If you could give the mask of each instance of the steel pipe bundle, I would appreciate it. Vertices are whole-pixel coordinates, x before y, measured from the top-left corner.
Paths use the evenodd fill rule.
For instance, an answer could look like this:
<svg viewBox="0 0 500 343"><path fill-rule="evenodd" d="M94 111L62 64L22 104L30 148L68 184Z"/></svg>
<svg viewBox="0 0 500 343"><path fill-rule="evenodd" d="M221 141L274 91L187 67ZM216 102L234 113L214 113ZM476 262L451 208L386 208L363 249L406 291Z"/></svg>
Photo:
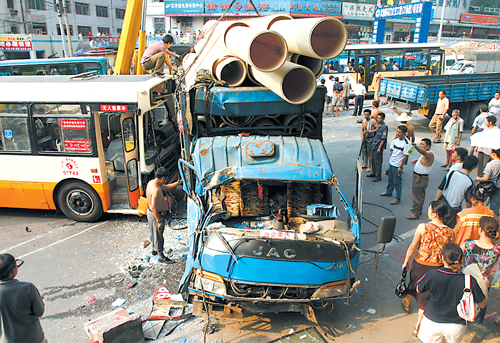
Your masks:
<svg viewBox="0 0 500 343"><path fill-rule="evenodd" d="M194 48L195 52L184 59L183 64L186 71L185 84L188 89L194 85L196 72L200 68L209 70L214 78L224 80L234 87L241 85L247 74L249 81L265 86L290 103L299 104L306 102L312 97L316 88L316 77L322 74L323 60L334 58L342 52L347 41L347 32L342 22L334 18L318 18L294 19L286 15L275 15L234 22L225 22L209 21L204 25L203 39L197 42Z"/></svg>

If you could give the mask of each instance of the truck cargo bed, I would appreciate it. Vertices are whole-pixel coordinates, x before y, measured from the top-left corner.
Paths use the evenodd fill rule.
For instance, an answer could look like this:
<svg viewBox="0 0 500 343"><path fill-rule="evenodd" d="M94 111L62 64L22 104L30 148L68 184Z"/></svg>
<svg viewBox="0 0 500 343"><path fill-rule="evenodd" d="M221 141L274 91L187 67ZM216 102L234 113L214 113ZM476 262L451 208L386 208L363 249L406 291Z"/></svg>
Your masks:
<svg viewBox="0 0 500 343"><path fill-rule="evenodd" d="M445 91L447 96L452 103L467 101L471 101L488 100L494 97L495 92L500 89L500 73L490 73L486 74L449 75L431 76L416 76L404 77L382 78L380 82L378 96L387 96L393 99L406 102L417 103L424 107L437 103L439 96L439 91Z"/></svg>

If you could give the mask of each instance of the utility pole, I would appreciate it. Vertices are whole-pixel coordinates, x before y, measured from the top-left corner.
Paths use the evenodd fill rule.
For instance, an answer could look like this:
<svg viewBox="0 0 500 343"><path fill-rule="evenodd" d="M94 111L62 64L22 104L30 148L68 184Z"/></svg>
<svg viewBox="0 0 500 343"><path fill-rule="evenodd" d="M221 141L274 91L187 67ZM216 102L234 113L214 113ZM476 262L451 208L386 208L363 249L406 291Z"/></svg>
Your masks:
<svg viewBox="0 0 500 343"><path fill-rule="evenodd" d="M21 10L22 21L23 21L24 34L28 34L28 32L26 26L25 14L24 10L24 6L23 4L24 0L20 0Z"/></svg>
<svg viewBox="0 0 500 343"><path fill-rule="evenodd" d="M61 0L57 0L56 5L57 10L58 14L59 23L60 27L60 31L62 39L62 41L64 56L67 57L68 55L68 53L66 47L66 43L64 30L62 26L62 19L61 21L62 13L63 9L62 8Z"/></svg>
<svg viewBox="0 0 500 343"><path fill-rule="evenodd" d="M68 42L69 54L70 57L73 57L72 41L69 24L68 23L68 18L65 3L63 3L63 0L59 0L61 3L61 7L62 7L65 20L66 30L68 38Z"/></svg>
<svg viewBox="0 0 500 343"><path fill-rule="evenodd" d="M440 25L438 37L438 43L442 42L441 41L443 27L444 15L445 10L446 6L446 1L448 0L442 0L443 2L441 17L440 21Z"/></svg>

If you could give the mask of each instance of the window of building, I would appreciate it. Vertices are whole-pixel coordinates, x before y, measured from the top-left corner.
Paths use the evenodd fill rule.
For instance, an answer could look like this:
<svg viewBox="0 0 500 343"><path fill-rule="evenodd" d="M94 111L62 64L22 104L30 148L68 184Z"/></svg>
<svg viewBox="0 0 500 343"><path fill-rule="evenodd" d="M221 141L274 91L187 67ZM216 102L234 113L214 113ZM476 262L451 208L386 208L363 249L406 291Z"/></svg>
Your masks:
<svg viewBox="0 0 500 343"><path fill-rule="evenodd" d="M161 18L153 18L154 32L157 33L163 33L165 30L165 18L163 17L159 17Z"/></svg>
<svg viewBox="0 0 500 343"><path fill-rule="evenodd" d="M81 33L83 37L84 36L87 36L88 33L92 31L91 27L87 26L78 26L77 29L78 29L78 33Z"/></svg>
<svg viewBox="0 0 500 343"><path fill-rule="evenodd" d="M90 14L90 5L86 3L75 2L75 10L76 14L89 16Z"/></svg>
<svg viewBox="0 0 500 343"><path fill-rule="evenodd" d="M119 19L124 19L125 14L125 10L123 9L118 9L117 7L116 12L116 18Z"/></svg>
<svg viewBox="0 0 500 343"><path fill-rule="evenodd" d="M58 23L56 26L57 31L57 35L61 35L60 25ZM73 26L71 24L69 27L70 31L70 35L73 35L74 34L73 30ZM65 36L67 34L66 25L61 26L63 27L64 32Z"/></svg>
<svg viewBox="0 0 500 343"><path fill-rule="evenodd" d="M495 13L499 13L500 12L500 8L495 8L485 7L485 12Z"/></svg>
<svg viewBox="0 0 500 343"><path fill-rule="evenodd" d="M98 31L104 36L108 36L110 32L110 29L107 27L98 27Z"/></svg>
<svg viewBox="0 0 500 343"><path fill-rule="evenodd" d="M481 10L480 6L470 6L470 10L473 11L479 12Z"/></svg>
<svg viewBox="0 0 500 343"><path fill-rule="evenodd" d="M104 6L100 6L96 5L96 13L97 17L108 17L108 8Z"/></svg>
<svg viewBox="0 0 500 343"><path fill-rule="evenodd" d="M30 0L28 1L29 7L30 9L41 10L46 10L45 3L45 1L43 0Z"/></svg>
<svg viewBox="0 0 500 343"><path fill-rule="evenodd" d="M71 13L71 9L69 0L65 0L63 1L66 12L67 13ZM54 0L54 8L56 12L57 10L57 3L61 0Z"/></svg>
<svg viewBox="0 0 500 343"><path fill-rule="evenodd" d="M14 4L13 0L7 0L7 8L12 9L14 9Z"/></svg>

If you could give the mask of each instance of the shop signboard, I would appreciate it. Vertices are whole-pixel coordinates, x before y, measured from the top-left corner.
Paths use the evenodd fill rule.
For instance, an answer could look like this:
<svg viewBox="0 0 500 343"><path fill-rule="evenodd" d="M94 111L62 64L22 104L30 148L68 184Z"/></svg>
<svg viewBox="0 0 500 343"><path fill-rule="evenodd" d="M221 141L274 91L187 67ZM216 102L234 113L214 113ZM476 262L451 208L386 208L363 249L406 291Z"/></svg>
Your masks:
<svg viewBox="0 0 500 343"><path fill-rule="evenodd" d="M10 36L0 36L0 50L9 51L29 51L33 50L32 47L31 37L27 36L19 35L14 35Z"/></svg>
<svg viewBox="0 0 500 343"><path fill-rule="evenodd" d="M373 29L373 37L372 39L373 43L382 43L384 40L386 19L390 18L415 17L415 25L413 43L426 43L427 41L429 31L432 8L432 2L427 1L380 8L375 9L375 19Z"/></svg>
<svg viewBox="0 0 500 343"><path fill-rule="evenodd" d="M463 23L477 24L490 25L496 25L498 22L498 18L497 16L489 15L483 15L464 13L461 17L460 22Z"/></svg>
<svg viewBox="0 0 500 343"><path fill-rule="evenodd" d="M165 12L165 16L177 16L198 14L202 14L204 11L204 5L203 0L164 0Z"/></svg>
<svg viewBox="0 0 500 343"><path fill-rule="evenodd" d="M432 0L432 3L434 8L434 12L433 19L436 20L440 20L443 7L445 1L446 1L446 5L444 15L444 20L460 20L461 15L466 11L469 10L470 4L470 0Z"/></svg>
<svg viewBox="0 0 500 343"><path fill-rule="evenodd" d="M232 1L228 0L205 0L205 16L219 16L223 14L227 11L227 15L232 16L257 16L255 9L250 0L238 0L230 7ZM253 4L255 5L258 12L262 15L288 13L290 5L289 0L253 0Z"/></svg>
<svg viewBox="0 0 500 343"><path fill-rule="evenodd" d="M336 17L341 18L341 8L342 3L337 1L313 0L307 1L296 1L292 0L290 3L290 15L295 16L305 16L309 17L314 16L332 16Z"/></svg>
<svg viewBox="0 0 500 343"><path fill-rule="evenodd" d="M350 17L360 17L373 18L376 6L371 4L354 3L348 2L343 2L342 5L342 13L343 17L349 16Z"/></svg>

